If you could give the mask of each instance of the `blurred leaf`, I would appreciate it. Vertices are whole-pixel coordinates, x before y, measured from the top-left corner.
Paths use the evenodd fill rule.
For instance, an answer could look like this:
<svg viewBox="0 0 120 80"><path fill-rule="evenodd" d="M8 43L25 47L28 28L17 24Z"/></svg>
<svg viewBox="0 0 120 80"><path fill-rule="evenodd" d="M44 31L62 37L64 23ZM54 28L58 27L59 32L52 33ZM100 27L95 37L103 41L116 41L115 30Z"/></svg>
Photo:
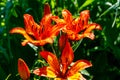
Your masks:
<svg viewBox="0 0 120 80"><path fill-rule="evenodd" d="M16 17L18 17L18 15L14 8L12 8L11 13Z"/></svg>
<svg viewBox="0 0 120 80"><path fill-rule="evenodd" d="M2 53L4 57L4 59L5 59L8 64L9 62L9 57L6 51L6 49L4 49L4 48L0 46L0 53Z"/></svg>
<svg viewBox="0 0 120 80"><path fill-rule="evenodd" d="M82 70L81 73L87 76L90 76L90 73L86 70Z"/></svg>
<svg viewBox="0 0 120 80"><path fill-rule="evenodd" d="M10 73L6 78L5 80L8 80L11 75Z"/></svg>
<svg viewBox="0 0 120 80"><path fill-rule="evenodd" d="M116 3L103 12L100 16L101 17L107 14L110 10L118 8L120 4L120 0L118 0Z"/></svg>
<svg viewBox="0 0 120 80"><path fill-rule="evenodd" d="M31 11L32 9L33 8L28 8L24 11L27 13Z"/></svg>
<svg viewBox="0 0 120 80"><path fill-rule="evenodd" d="M0 6L5 6L6 5L5 2L0 2Z"/></svg>
<svg viewBox="0 0 120 80"><path fill-rule="evenodd" d="M107 46L111 48L113 52L113 53L118 60L120 60L120 51L119 47L117 47L116 43L120 36L118 35L120 35L119 30L116 25L115 27L111 27L110 29L110 27L106 27L105 31L104 31L106 39Z"/></svg>
<svg viewBox="0 0 120 80"><path fill-rule="evenodd" d="M0 64L0 80L4 80L6 77L6 75L2 67L1 66Z"/></svg>
<svg viewBox="0 0 120 80"><path fill-rule="evenodd" d="M4 28L2 27L0 27L0 35L4 30ZM1 21L1 23L2 23L2 22Z"/></svg>
<svg viewBox="0 0 120 80"><path fill-rule="evenodd" d="M89 5L96 0L86 0L83 4L78 10L79 11L83 8Z"/></svg>
<svg viewBox="0 0 120 80"><path fill-rule="evenodd" d="M113 52L115 56L119 61L120 59L120 48L116 46L111 46L111 47L113 50Z"/></svg>

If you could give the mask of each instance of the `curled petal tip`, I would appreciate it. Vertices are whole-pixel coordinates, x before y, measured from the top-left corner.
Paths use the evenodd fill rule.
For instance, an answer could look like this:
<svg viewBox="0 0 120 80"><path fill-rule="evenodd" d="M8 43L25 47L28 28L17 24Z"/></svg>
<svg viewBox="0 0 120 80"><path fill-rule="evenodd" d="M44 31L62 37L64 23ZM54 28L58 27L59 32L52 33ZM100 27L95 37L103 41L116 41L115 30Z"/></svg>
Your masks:
<svg viewBox="0 0 120 80"><path fill-rule="evenodd" d="M24 14L23 17L25 18L32 17L30 14Z"/></svg>
<svg viewBox="0 0 120 80"><path fill-rule="evenodd" d="M66 16L72 15L67 9L63 9L65 10L62 10L62 13L63 17Z"/></svg>
<svg viewBox="0 0 120 80"><path fill-rule="evenodd" d="M94 40L95 36L93 33L88 33L87 37L91 39L92 40Z"/></svg>
<svg viewBox="0 0 120 80"><path fill-rule="evenodd" d="M20 27L17 27L12 29L11 28L10 33L18 33L22 34L26 33L24 29Z"/></svg>
<svg viewBox="0 0 120 80"><path fill-rule="evenodd" d="M86 60L82 60L82 61L88 65L85 67L91 67L92 65L92 63L90 61Z"/></svg>
<svg viewBox="0 0 120 80"><path fill-rule="evenodd" d="M40 71L39 69L35 69L33 72L34 74L39 75Z"/></svg>
<svg viewBox="0 0 120 80"><path fill-rule="evenodd" d="M85 10L80 13L81 15L84 14L89 14L91 12L89 10Z"/></svg>
<svg viewBox="0 0 120 80"><path fill-rule="evenodd" d="M89 10L85 10L80 13L81 18L85 18L83 17L89 18L90 16L90 11Z"/></svg>
<svg viewBox="0 0 120 80"><path fill-rule="evenodd" d="M27 40L23 40L25 41L21 42L22 46L24 46L30 41Z"/></svg>
<svg viewBox="0 0 120 80"><path fill-rule="evenodd" d="M97 31L98 30L102 30L102 28L98 23L96 26Z"/></svg>
<svg viewBox="0 0 120 80"><path fill-rule="evenodd" d="M63 16L65 21L69 22L72 21L72 15L68 10L64 9L62 12L62 16Z"/></svg>
<svg viewBox="0 0 120 80"><path fill-rule="evenodd" d="M80 60L76 61L67 73L68 76L72 76L78 72L79 71L80 71L84 69L92 66L91 62L87 60Z"/></svg>

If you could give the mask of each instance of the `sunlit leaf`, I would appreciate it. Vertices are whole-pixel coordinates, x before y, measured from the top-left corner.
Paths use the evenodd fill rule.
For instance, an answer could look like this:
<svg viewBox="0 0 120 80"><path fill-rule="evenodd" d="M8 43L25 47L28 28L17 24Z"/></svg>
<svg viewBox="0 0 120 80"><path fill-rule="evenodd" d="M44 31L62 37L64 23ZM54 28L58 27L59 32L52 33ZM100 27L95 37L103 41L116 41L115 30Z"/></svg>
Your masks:
<svg viewBox="0 0 120 80"><path fill-rule="evenodd" d="M87 76L90 76L90 73L86 70L85 69L80 71L82 75L83 74Z"/></svg>
<svg viewBox="0 0 120 80"><path fill-rule="evenodd" d="M100 16L101 17L107 14L110 10L118 8L120 4L120 0L118 0L116 3L103 12Z"/></svg>
<svg viewBox="0 0 120 80"><path fill-rule="evenodd" d="M86 0L83 4L78 10L79 11L83 8L89 5L96 0Z"/></svg>

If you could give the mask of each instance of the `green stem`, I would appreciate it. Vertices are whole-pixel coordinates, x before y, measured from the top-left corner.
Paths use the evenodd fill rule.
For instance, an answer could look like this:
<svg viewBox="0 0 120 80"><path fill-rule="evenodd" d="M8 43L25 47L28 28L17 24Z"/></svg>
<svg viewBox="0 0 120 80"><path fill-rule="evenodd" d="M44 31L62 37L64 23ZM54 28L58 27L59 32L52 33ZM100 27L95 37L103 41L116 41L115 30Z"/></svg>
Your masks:
<svg viewBox="0 0 120 80"><path fill-rule="evenodd" d="M83 39L81 39L81 40L77 42L77 43L72 46L72 47L74 51L75 52L81 43Z"/></svg>
<svg viewBox="0 0 120 80"><path fill-rule="evenodd" d="M53 46L54 45L50 45L54 54L57 55L55 50Z"/></svg>
<svg viewBox="0 0 120 80"><path fill-rule="evenodd" d="M39 53L42 51L44 51L44 47L42 46L41 45L38 49L37 53L38 55L38 59L42 59Z"/></svg>
<svg viewBox="0 0 120 80"><path fill-rule="evenodd" d="M5 80L8 80L11 75L10 73Z"/></svg>

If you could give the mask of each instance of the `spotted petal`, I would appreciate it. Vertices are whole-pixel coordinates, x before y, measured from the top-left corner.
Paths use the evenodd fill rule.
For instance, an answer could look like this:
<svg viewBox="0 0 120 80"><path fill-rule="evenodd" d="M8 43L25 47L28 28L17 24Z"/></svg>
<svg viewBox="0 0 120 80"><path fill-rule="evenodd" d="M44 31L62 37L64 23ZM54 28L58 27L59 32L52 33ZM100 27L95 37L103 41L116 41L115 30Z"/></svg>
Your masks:
<svg viewBox="0 0 120 80"><path fill-rule="evenodd" d="M68 67L72 62L74 58L73 50L72 49L69 42L67 41L65 45L65 49L64 47L61 57L62 68L62 72L63 76L66 72L68 68Z"/></svg>
<svg viewBox="0 0 120 80"><path fill-rule="evenodd" d="M42 29L42 27L37 24L34 20L32 16L28 14L24 14L24 21L26 32L31 35L35 37L33 38L38 38L39 34Z"/></svg>
<svg viewBox="0 0 120 80"><path fill-rule="evenodd" d="M41 67L43 68L36 69L32 72L35 74L41 76L53 78L57 77L57 75L54 69L50 67Z"/></svg>
<svg viewBox="0 0 120 80"><path fill-rule="evenodd" d="M67 78L69 80L87 80L79 73L78 73L74 74L74 75Z"/></svg>
<svg viewBox="0 0 120 80"><path fill-rule="evenodd" d="M68 69L67 75L68 77L72 76L77 73L79 72L77 71L79 71L92 66L92 65L89 61L85 60L80 60L76 61L70 69L69 71Z"/></svg>
<svg viewBox="0 0 120 80"><path fill-rule="evenodd" d="M47 61L50 66L51 67L57 72L59 73L60 71L60 67L57 57L52 53L47 51L43 51L39 53L41 54L40 55Z"/></svg>
<svg viewBox="0 0 120 80"><path fill-rule="evenodd" d="M101 26L99 24L93 23L92 24L88 24L88 28L83 32L86 33L90 33L93 29L102 30Z"/></svg>
<svg viewBox="0 0 120 80"><path fill-rule="evenodd" d="M72 15L68 10L64 9L62 12L62 16L63 16L65 21L67 22L71 22L73 20Z"/></svg>
<svg viewBox="0 0 120 80"><path fill-rule="evenodd" d="M81 12L80 15L80 25L81 23L83 27L87 27L84 25L88 25L88 21L90 17L90 11L89 10L85 10Z"/></svg>

